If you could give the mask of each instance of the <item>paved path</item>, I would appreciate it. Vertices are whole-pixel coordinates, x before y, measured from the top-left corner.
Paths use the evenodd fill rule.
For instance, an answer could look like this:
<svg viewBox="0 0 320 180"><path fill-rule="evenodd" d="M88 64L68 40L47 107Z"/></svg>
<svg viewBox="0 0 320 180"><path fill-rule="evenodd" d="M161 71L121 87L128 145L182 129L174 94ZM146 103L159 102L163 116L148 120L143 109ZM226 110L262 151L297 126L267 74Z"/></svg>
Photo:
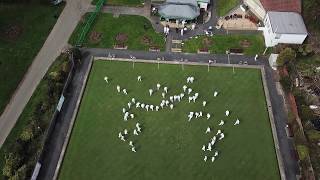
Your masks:
<svg viewBox="0 0 320 180"><path fill-rule="evenodd" d="M67 47L67 42L69 38L81 17L86 11L89 6L90 0L67 0L66 6L57 21L57 22L48 37L43 46L35 58L21 82L16 90L9 103L6 107L3 113L0 117L0 147L2 145L12 129L37 86L47 71L50 66L53 62L60 54L63 48Z"/></svg>
<svg viewBox="0 0 320 180"><path fill-rule="evenodd" d="M247 61L249 65L265 65L267 84L269 90L273 112L274 114L275 124L279 141L279 146L285 169L286 176L288 180L296 180L295 176L298 171L297 161L291 156L293 148L293 144L292 140L287 138L286 133L284 128L287 121L287 118L285 113L282 99L278 93L275 84L272 70L268 65L268 60L263 58L256 61L254 61L254 57L248 56L244 56L230 55L230 64L239 64L240 61ZM160 53L136 51L106 49L96 49L93 48L89 49L83 49L84 58L86 63L91 56L107 57L105 56L113 55L117 58L130 58L130 55L134 56L138 59L157 60L158 58L170 61L175 61L178 63L183 59L184 61L197 62L202 62L207 63L209 59L214 60L218 63L228 64L229 63L227 55L202 55L194 54L172 53L160 52ZM55 129L55 134L51 140L50 146L46 148L48 151L43 160L43 167L40 173L41 174L40 179L46 179L51 177L57 163L63 142L67 132L67 127L70 123L70 119L64 120L63 118L70 117L74 109L74 103L70 103L71 105L66 112L71 114L63 116L59 124ZM81 84L77 79L75 83ZM78 93L77 88L73 91Z"/></svg>

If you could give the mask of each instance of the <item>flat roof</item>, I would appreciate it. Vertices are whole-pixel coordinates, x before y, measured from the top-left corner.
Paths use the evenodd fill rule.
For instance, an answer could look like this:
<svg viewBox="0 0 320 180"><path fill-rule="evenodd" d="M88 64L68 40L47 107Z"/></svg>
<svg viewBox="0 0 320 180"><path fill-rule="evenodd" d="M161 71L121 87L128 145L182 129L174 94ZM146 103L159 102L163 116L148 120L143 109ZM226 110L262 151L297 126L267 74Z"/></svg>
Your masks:
<svg viewBox="0 0 320 180"><path fill-rule="evenodd" d="M273 30L273 32L277 33L286 34L308 34L304 21L301 15L295 12L284 12L269 11L267 14L269 18L271 26Z"/></svg>

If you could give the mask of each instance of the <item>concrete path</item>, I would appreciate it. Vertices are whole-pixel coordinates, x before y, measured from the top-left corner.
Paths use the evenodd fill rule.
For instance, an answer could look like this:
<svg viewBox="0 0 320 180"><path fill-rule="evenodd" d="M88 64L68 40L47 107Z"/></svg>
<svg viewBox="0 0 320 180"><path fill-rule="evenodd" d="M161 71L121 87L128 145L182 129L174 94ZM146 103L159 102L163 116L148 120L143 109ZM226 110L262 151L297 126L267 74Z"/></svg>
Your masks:
<svg viewBox="0 0 320 180"><path fill-rule="evenodd" d="M81 18L88 8L91 0L67 0L66 6L62 12L55 25L48 37L43 46L35 58L21 82L16 90L9 103L6 107L3 113L0 117L0 145L1 147L6 138L15 124L34 91L41 80L54 60L59 56L61 52L68 44L68 40L76 26L78 22Z"/></svg>

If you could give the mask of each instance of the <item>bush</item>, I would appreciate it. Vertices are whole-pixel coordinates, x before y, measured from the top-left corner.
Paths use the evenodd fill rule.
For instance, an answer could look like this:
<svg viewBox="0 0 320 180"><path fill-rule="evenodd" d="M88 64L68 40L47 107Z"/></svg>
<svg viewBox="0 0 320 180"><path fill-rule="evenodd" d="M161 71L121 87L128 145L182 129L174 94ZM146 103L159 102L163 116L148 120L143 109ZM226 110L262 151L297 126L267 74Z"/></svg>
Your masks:
<svg viewBox="0 0 320 180"><path fill-rule="evenodd" d="M30 125L26 127L22 132L20 136L20 139L23 141L30 141L34 136L33 130L31 126Z"/></svg>
<svg viewBox="0 0 320 180"><path fill-rule="evenodd" d="M285 49L281 51L277 59L277 64L278 66L282 66L288 63L289 62L294 61L296 56L296 54L294 50L290 48L285 48Z"/></svg>
<svg viewBox="0 0 320 180"><path fill-rule="evenodd" d="M309 154L309 150L307 146L305 145L300 145L302 144L296 146L300 161L301 160L305 160L306 158Z"/></svg>
<svg viewBox="0 0 320 180"><path fill-rule="evenodd" d="M16 173L14 172L18 169L19 165L19 164L21 160L16 154L10 153L5 155L5 163L3 169L3 175L7 177L11 177Z"/></svg>
<svg viewBox="0 0 320 180"><path fill-rule="evenodd" d="M308 106L303 105L298 109L300 109L299 116L300 114L300 118L304 121L308 121L311 120L315 118L315 116L313 112Z"/></svg>
<svg viewBox="0 0 320 180"><path fill-rule="evenodd" d="M281 76L280 82L285 92L290 92L292 89L292 84L291 80L289 76L283 76L282 78Z"/></svg>

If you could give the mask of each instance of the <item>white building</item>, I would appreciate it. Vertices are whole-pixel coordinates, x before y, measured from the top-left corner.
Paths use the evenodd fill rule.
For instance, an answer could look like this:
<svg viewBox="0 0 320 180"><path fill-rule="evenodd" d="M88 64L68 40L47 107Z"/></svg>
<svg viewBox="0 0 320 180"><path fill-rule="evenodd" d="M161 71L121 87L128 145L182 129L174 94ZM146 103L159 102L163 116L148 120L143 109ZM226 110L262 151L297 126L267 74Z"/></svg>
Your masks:
<svg viewBox="0 0 320 180"><path fill-rule="evenodd" d="M246 0L242 1L247 5L252 13L260 19L262 20L265 16L266 15L266 11L263 6L261 2L259 1L261 0Z"/></svg>
<svg viewBox="0 0 320 180"><path fill-rule="evenodd" d="M271 47L275 46L280 43L287 44L302 44L306 38L308 34L306 27L304 23L303 19L299 13L293 12L282 12L268 11L264 19L265 28L262 28L264 37L265 37L265 43L266 47Z"/></svg>

